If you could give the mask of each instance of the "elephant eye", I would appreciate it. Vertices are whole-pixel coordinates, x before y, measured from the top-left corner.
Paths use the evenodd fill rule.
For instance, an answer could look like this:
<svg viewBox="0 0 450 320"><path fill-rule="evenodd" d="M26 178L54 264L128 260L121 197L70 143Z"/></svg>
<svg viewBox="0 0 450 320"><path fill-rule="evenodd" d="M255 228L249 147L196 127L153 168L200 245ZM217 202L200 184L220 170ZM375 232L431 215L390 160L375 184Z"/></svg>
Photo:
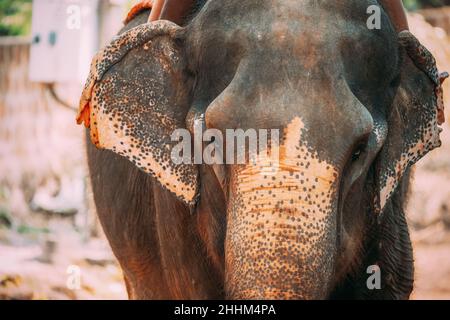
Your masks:
<svg viewBox="0 0 450 320"><path fill-rule="evenodd" d="M352 156L352 161L355 161L359 159L361 155L362 151L359 149L353 153Z"/></svg>
<svg viewBox="0 0 450 320"><path fill-rule="evenodd" d="M351 160L352 158L352 162L355 162L360 159L365 149L365 144L361 144L357 146L353 152L352 155Z"/></svg>

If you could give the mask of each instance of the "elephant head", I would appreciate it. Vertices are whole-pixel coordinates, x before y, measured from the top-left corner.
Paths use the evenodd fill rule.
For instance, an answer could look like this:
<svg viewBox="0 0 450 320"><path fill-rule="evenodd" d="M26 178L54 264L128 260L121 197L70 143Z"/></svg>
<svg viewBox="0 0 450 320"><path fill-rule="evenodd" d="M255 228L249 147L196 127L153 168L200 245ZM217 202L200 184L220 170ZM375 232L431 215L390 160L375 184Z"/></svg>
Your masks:
<svg viewBox="0 0 450 320"><path fill-rule="evenodd" d="M78 121L90 126L92 141L99 147L111 150L127 158L155 179L176 198L192 208L201 207L204 200L202 166L189 163L174 164L170 153L176 142L170 138L175 129L185 128L191 131L194 122L203 121L203 127L223 132L227 129L278 129L280 133L278 161L276 167L271 159L263 157L241 164L213 165L221 189L208 191L222 193L226 209L225 264L225 292L230 298L328 298L369 263L378 264L390 273L383 285L392 297L406 298L411 290L411 250L399 194L411 165L440 144L438 124L442 124L442 108L439 102L440 82L433 58L408 32L397 35L384 12L381 29L368 30L366 8L375 1L331 1L253 0L220 2L212 0L184 27L163 21L135 26L116 38L95 57L81 101ZM397 260L405 262L407 271L401 276L393 264ZM398 238L402 245L396 246L393 239Z"/></svg>

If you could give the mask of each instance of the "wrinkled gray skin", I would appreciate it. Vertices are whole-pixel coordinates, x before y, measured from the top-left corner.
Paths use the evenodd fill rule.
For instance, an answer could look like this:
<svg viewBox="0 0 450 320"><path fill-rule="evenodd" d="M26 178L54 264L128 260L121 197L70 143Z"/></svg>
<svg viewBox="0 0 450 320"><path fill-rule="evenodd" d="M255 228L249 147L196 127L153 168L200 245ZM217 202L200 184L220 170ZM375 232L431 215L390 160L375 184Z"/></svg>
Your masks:
<svg viewBox="0 0 450 320"><path fill-rule="evenodd" d="M123 133L138 145L138 151L103 145L121 155L89 145L89 162L95 199L102 226L123 269L130 298L139 299L237 298L242 299L322 299L326 298L407 299L412 291L413 281L412 251L403 209L409 176L409 166L427 151L417 145L428 145L423 136L435 129L433 85L428 76L417 68L399 45L396 34L384 11L381 30L368 30L366 8L377 1L211 0L182 28L162 27L159 35L138 44L97 79L99 89L93 94L107 115L116 117L120 123L134 126ZM281 129L281 169L274 174L263 174L264 164L251 165L197 166L177 168L167 160L163 145L170 145L169 133L176 127L191 128L193 120L205 115L206 127L224 130L228 128ZM381 268L382 286L380 290L368 290L366 268L375 264ZM169 167L167 178L142 159L149 154L158 154L155 160ZM124 31L145 21L148 11L133 20ZM194 196L172 186L166 181L174 181L194 192ZM166 113L173 122L169 130L159 118ZM137 90L139 86L157 94L149 97Z"/></svg>

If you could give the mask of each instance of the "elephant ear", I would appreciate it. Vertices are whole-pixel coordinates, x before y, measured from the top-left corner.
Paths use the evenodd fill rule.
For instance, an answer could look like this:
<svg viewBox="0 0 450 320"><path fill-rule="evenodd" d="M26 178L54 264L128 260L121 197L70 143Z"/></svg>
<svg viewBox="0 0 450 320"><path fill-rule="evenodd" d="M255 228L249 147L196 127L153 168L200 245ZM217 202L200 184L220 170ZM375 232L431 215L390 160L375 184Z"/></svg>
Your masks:
<svg viewBox="0 0 450 320"><path fill-rule="evenodd" d="M406 52L402 67L400 84L387 118L388 134L384 145L379 155L378 168L378 193L379 197L376 202L376 207L381 213L399 184L406 170L430 151L441 145L439 134L443 130L438 126L444 122L444 111L442 89L442 82L448 75L438 73L435 60L431 53L408 31L404 31L399 34L400 49Z"/></svg>
<svg viewBox="0 0 450 320"><path fill-rule="evenodd" d="M97 147L110 150L125 157L142 170L151 175L166 188L187 204L194 204L198 191L198 177L197 168L190 164L175 164L171 157L172 146L178 141L172 141L171 137L175 129L185 128L185 120L189 107L192 80L186 68L187 64L179 37L181 28L167 20L139 25L118 36L106 47L97 54L93 60L89 76L81 98L77 120L80 125L83 121L90 128L90 139Z"/></svg>

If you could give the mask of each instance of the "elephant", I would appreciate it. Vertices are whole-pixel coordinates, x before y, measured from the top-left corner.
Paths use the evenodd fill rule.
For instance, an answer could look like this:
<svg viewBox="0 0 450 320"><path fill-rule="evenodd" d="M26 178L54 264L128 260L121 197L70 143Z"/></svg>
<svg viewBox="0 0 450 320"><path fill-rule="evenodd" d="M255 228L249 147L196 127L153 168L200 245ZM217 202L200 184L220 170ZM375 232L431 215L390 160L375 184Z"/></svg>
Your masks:
<svg viewBox="0 0 450 320"><path fill-rule="evenodd" d="M313 0L202 0L181 26L168 21L147 22L150 9L144 6L135 10L118 36L95 56L80 102L78 121L89 128L87 148L89 169L97 212L107 238L122 269L128 294L131 299L408 299L413 289L414 275L413 253L404 208L407 198L412 165L440 144L439 135L443 121L442 82L446 75L438 73L434 58L408 31L397 33L384 10L380 7L381 29L367 28L367 7L380 4L375 0L323 1ZM265 157L239 164L174 163L170 152L175 144L171 133L180 128L191 131L195 123L222 132L228 129L276 129L280 131L278 167ZM368 286L369 268L379 269L380 285L375 288Z"/></svg>

